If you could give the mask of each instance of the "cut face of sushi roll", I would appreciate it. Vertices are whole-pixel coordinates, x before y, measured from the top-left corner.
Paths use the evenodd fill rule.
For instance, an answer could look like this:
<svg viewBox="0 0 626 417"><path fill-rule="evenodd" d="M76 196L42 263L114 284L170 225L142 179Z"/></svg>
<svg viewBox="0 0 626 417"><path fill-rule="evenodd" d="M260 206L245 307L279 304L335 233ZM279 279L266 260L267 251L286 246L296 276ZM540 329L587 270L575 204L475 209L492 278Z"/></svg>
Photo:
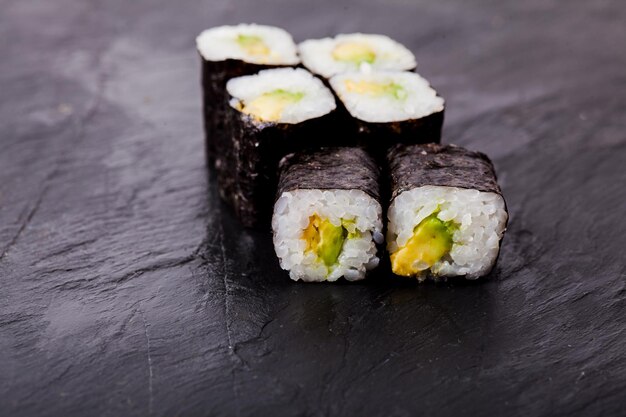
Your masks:
<svg viewBox="0 0 626 417"><path fill-rule="evenodd" d="M430 115L444 110L444 101L423 77L415 73L407 72L374 72L370 73L348 73L335 76L330 80L330 84L352 116L360 120L371 123L386 123L420 119Z"/></svg>
<svg viewBox="0 0 626 417"><path fill-rule="evenodd" d="M233 26L220 26L203 31L196 40L198 50L205 60L212 61L223 61L229 59L233 59L255 64L268 65L299 65L299 60L294 42L290 34L278 27L252 24L241 24Z"/></svg>
<svg viewBox="0 0 626 417"><path fill-rule="evenodd" d="M243 24L235 26L221 26L203 31L195 40L202 63L203 106L206 150L209 167L222 163L224 132L225 107L227 104L226 83L230 78L257 73L259 70L296 65L299 63L295 44L291 36L285 31L279 28L252 24Z"/></svg>
<svg viewBox="0 0 626 417"><path fill-rule="evenodd" d="M299 50L304 66L311 71L326 78L345 72L375 70L413 70L416 66L415 57L406 47L386 36L381 35L357 33L353 34L341 34L333 38L328 38L308 40L299 44Z"/></svg>
<svg viewBox="0 0 626 417"><path fill-rule="evenodd" d="M283 269L288 270L291 278L295 280L312 281L334 281L343 276L348 280L359 280L364 278L367 271L377 266L379 261L374 236L382 243L381 207L378 202L361 190L295 190L281 194L275 206L273 221L275 249Z"/></svg>
<svg viewBox="0 0 626 417"><path fill-rule="evenodd" d="M219 193L233 208L244 225L252 227L269 227L272 205L276 191L278 163L281 158L291 152L320 146L335 120L334 110L336 106L334 97L331 92L320 80L304 69L275 69L262 71L256 75L240 77L231 80L226 84L230 99L226 109L227 132L223 148L223 163L216 165Z"/></svg>
<svg viewBox="0 0 626 417"><path fill-rule="evenodd" d="M288 271L292 279L312 282L335 281L341 277L351 281L363 279L368 271L376 267L379 262L376 244L382 243L382 210L378 198L378 170L372 159L363 150L346 148L330 148L311 153L289 155L281 163L281 173L278 198L275 204L272 222L274 247L282 268Z"/></svg>
<svg viewBox="0 0 626 417"><path fill-rule="evenodd" d="M256 75L241 77L230 80L227 84L227 90L231 97L230 106L260 122L269 122L294 124L325 115L335 109L336 105L331 92L324 86L322 82L307 71L302 69L277 69L264 71Z"/></svg>
<svg viewBox="0 0 626 417"><path fill-rule="evenodd" d="M388 155L391 169L393 198L388 210L387 248L390 255L392 272L397 275L417 278L463 276L469 279L474 279L485 275L491 271L497 259L508 218L505 202L498 187L492 164L483 154L471 152L455 146L427 145L404 146L399 145L391 150Z"/></svg>
<svg viewBox="0 0 626 417"><path fill-rule="evenodd" d="M499 252L499 244L505 229L507 215L503 198L496 193L453 187L423 186L404 192L395 198L388 211L389 225L387 238L392 270L396 275L411 276L424 280L429 272L432 276L464 276L468 278L476 278L484 275L492 269Z"/></svg>

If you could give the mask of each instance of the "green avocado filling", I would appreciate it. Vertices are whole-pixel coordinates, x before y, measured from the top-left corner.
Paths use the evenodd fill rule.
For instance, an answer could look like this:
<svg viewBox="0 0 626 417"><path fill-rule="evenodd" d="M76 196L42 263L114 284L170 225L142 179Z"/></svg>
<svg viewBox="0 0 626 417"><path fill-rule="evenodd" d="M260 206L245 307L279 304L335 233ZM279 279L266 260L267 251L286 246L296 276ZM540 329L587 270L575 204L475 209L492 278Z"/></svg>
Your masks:
<svg viewBox="0 0 626 417"><path fill-rule="evenodd" d="M376 59L376 53L370 46L362 42L342 42L335 46L332 52L332 58L338 61L351 62L358 65L362 63L367 63L372 64Z"/></svg>
<svg viewBox="0 0 626 417"><path fill-rule="evenodd" d="M404 100L407 96L407 90L401 85L393 82L383 83L362 80L358 81L346 80L345 84L347 91L359 94L367 95L375 97L387 95L399 100Z"/></svg>
<svg viewBox="0 0 626 417"><path fill-rule="evenodd" d="M315 253L320 260L328 267L335 265L342 250L345 242L350 237L348 231L343 225L337 226L333 225L328 219L322 219L316 214L309 218L309 224L302 234L302 238L306 241L306 251Z"/></svg>
<svg viewBox="0 0 626 417"><path fill-rule="evenodd" d="M386 92L386 94L388 94L399 100L405 99L407 97L407 93L403 86L395 83L390 83L385 86Z"/></svg>
<svg viewBox="0 0 626 417"><path fill-rule="evenodd" d="M260 36L252 35L239 34L236 39L236 41L243 50L250 55L269 55L271 51Z"/></svg>
<svg viewBox="0 0 626 417"><path fill-rule="evenodd" d="M244 105L241 111L247 114L250 114L264 121L279 121L286 107L299 101L306 95L302 92L292 92L282 89L277 89L270 92L264 93L250 102Z"/></svg>
<svg viewBox="0 0 626 417"><path fill-rule="evenodd" d="M453 244L453 235L458 226L452 222L444 222L437 217L437 213L433 213L417 225L414 230L413 235L404 246L400 248L390 256L392 266L392 270L396 275L407 276L413 276L432 266L450 252Z"/></svg>

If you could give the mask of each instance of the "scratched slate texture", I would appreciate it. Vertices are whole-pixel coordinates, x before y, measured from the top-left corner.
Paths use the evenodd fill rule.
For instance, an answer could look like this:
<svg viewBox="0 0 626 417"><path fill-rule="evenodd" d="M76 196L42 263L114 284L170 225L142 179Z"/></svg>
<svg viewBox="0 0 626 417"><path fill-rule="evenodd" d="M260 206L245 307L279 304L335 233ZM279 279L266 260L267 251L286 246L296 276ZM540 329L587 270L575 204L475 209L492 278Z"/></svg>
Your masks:
<svg viewBox="0 0 626 417"><path fill-rule="evenodd" d="M626 8L621 0L436 1L375 0L369 1L168 1L0 0L0 389L0 416L242 416L265 415L459 416L623 415L626 404L626 278L624 265L626 193ZM291 31L297 40L343 32L382 32L402 41L416 53L419 69L447 100L444 140L488 153L494 161L511 216L498 267L488 279L474 283L418 284L381 273L362 284L293 284L279 269L267 234L243 230L217 198L214 179L207 178L203 154L199 60L194 47L194 36L206 27L243 21L277 24Z"/></svg>

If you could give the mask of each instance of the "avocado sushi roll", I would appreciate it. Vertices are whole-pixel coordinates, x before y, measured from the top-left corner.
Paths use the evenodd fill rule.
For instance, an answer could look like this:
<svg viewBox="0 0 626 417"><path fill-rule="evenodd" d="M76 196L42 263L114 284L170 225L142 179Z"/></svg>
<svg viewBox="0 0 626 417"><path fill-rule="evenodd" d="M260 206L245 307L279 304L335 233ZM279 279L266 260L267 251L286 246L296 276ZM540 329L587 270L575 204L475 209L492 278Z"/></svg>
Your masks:
<svg viewBox="0 0 626 417"><path fill-rule="evenodd" d="M272 222L274 247L282 268L288 271L291 279L310 282L335 281L341 277L351 281L363 279L367 272L378 266L377 244L383 243L382 224L382 210L379 201L379 170L377 164L364 150L357 148L324 148L317 151L290 154L280 162L280 178Z"/></svg>
<svg viewBox="0 0 626 417"><path fill-rule="evenodd" d="M443 123L445 102L422 76L412 72L381 71L366 73L348 73L337 75L331 78L330 83L349 116L346 124L356 137L357 143L370 148L374 154L384 159L387 149L392 145L398 143L414 144L419 143L439 142Z"/></svg>
<svg viewBox="0 0 626 417"><path fill-rule="evenodd" d="M217 167L218 185L221 195L233 208L244 225L254 227L269 226L273 201L276 189L278 162L285 154L299 150L320 146L331 139L328 134L334 122L335 99L331 92L321 81L305 69L267 69L254 75L231 79L226 86L229 97L226 116L228 133L224 145L224 163Z"/></svg>
<svg viewBox="0 0 626 417"><path fill-rule="evenodd" d="M234 26L220 26L203 31L196 39L197 49L200 55L202 64L203 109L205 132L205 143L208 166L221 163L221 143L224 133L224 108L226 101L225 85L228 79L239 76L252 74L264 69L299 65L296 46L290 34L282 29L276 27L252 24L241 24Z"/></svg>
<svg viewBox="0 0 626 417"><path fill-rule="evenodd" d="M302 42L298 46L303 65L313 73L328 79L335 75L347 72L375 70L413 70L416 66L415 56L408 49L401 44L384 35L356 33L352 34L340 34L333 38L313 39Z"/></svg>
<svg viewBox="0 0 626 417"><path fill-rule="evenodd" d="M488 274L496 263L508 219L506 205L497 181L493 165L486 155L451 145L426 144L422 145L397 145L390 149L388 156L391 178L391 203L388 210L387 248L390 255L392 272L397 275L416 278L422 282L428 277L439 278L462 276L468 279L474 279Z"/></svg>

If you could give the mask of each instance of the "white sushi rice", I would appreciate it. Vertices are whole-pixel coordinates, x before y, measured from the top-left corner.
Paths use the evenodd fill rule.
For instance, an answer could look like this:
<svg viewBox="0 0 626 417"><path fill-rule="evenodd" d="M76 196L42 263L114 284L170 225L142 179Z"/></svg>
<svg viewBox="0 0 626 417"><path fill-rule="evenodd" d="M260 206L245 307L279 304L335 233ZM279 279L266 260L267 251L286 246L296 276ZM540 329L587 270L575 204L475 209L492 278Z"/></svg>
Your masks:
<svg viewBox="0 0 626 417"><path fill-rule="evenodd" d="M316 77L306 70L299 68L281 68L261 71L255 75L239 77L229 80L226 87L228 92L232 97L230 104L233 108L238 109L262 95L277 90L284 90L294 93L304 93L302 99L287 106L282 112L279 122L295 124L310 119L322 116L330 112L336 108L335 100L331 91Z"/></svg>
<svg viewBox="0 0 626 417"><path fill-rule="evenodd" d="M345 72L356 71L387 70L410 70L416 67L416 61L413 53L401 44L384 35L356 33L352 34L340 34L333 38L313 39L302 42L298 46L302 62L309 70L326 78ZM375 53L375 60L371 63L363 62L359 63L337 60L333 56L333 52L337 46L346 43L354 43L366 45Z"/></svg>
<svg viewBox="0 0 626 417"><path fill-rule="evenodd" d="M257 64L280 65L297 65L300 61L297 54L297 48L290 34L284 30L277 27L253 24L241 24L233 26L220 26L205 30L196 39L197 49L204 58L209 61L219 61L229 59L236 59ZM237 41L239 35L259 37L269 49L270 53L266 55L248 53Z"/></svg>
<svg viewBox="0 0 626 417"><path fill-rule="evenodd" d="M416 226L427 217L439 210L437 217L444 222L452 221L460 227L453 233L453 244L449 254L432 266L428 272L428 265L414 265L423 272L417 278L424 281L429 273L435 276L464 276L469 279L474 279L486 274L492 269L499 252L499 244L505 230L508 217L503 198L496 193L452 187L434 186L424 186L403 192L394 199L388 211L387 247L390 254L407 244Z"/></svg>
<svg viewBox="0 0 626 417"><path fill-rule="evenodd" d="M330 84L352 116L363 121L373 123L384 123L418 119L443 110L444 106L444 99L438 96L435 90L429 85L428 81L418 74L410 72L386 71L367 73L347 73L331 77ZM402 87L402 97L397 97L390 94L375 95L353 91L348 88L348 83L361 83L361 82L385 85L395 84Z"/></svg>
<svg viewBox="0 0 626 417"><path fill-rule="evenodd" d="M382 232L382 210L380 204L365 192L358 190L306 190L302 189L283 193L275 204L272 222L274 247L282 268L288 271L291 279L310 282L321 281L335 281L343 276L350 281L363 279L367 271L376 267L379 262L375 243L382 243L384 239ZM306 251L306 241L301 237L309 224L309 217L315 214L330 221L334 225L342 225L342 220L354 221L345 226L349 233L359 232L358 236L346 239L336 265L329 268L312 251Z"/></svg>

